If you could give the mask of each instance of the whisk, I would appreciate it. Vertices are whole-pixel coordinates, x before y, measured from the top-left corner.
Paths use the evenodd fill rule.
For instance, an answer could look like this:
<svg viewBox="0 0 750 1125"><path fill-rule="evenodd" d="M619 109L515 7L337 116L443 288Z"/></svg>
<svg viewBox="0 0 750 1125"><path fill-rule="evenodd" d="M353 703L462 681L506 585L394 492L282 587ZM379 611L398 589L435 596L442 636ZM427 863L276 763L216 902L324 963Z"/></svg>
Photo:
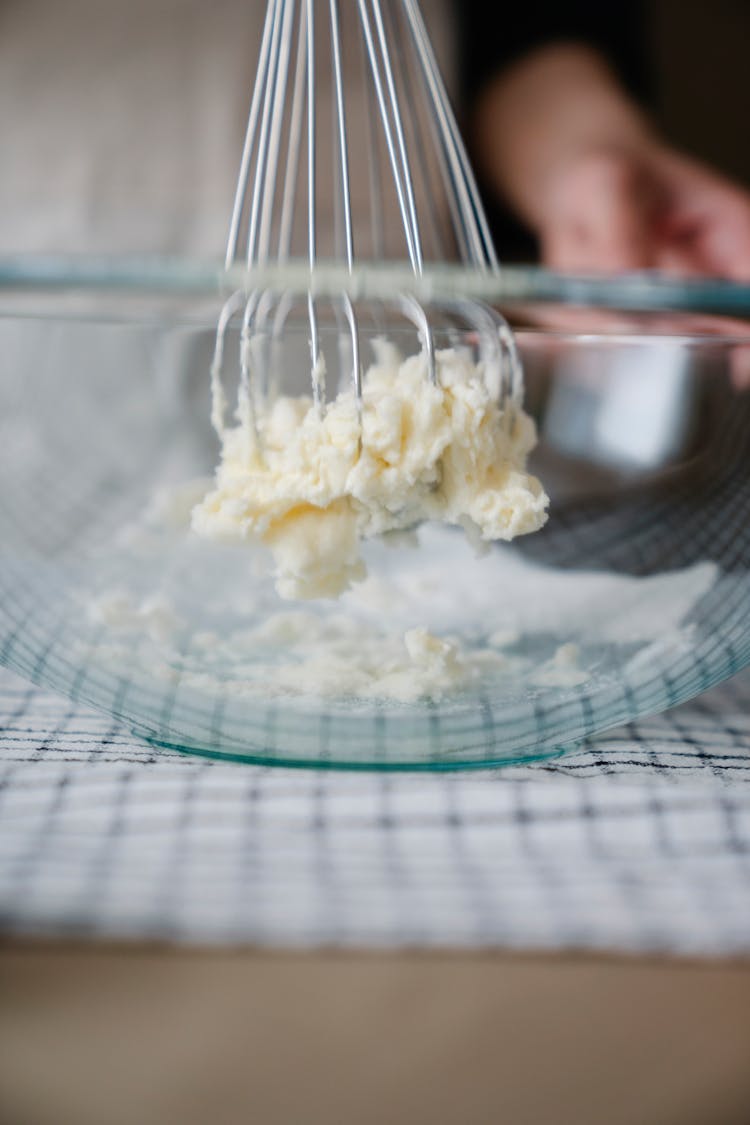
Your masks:
<svg viewBox="0 0 750 1125"><path fill-rule="evenodd" d="M433 330L438 326L456 340L471 335L486 371L495 373L501 399L509 407L519 399L522 372L510 328L500 315L483 304L461 298L420 303L407 291L395 292L386 309L357 301L357 276L371 264L407 259L414 277L429 278L430 265L455 258L481 273L500 270L475 180L417 0L310 0L268 0L226 251L226 268L245 262L249 271L307 260L306 291L247 287L232 293L220 314L212 373L214 427L222 433L227 404L221 383L226 330L235 316L241 320L238 416L258 441L257 412L274 387L273 341L279 339L293 309L301 311L308 325L312 395L319 409L326 401L326 360L321 347L320 318L333 319L340 346L346 343L348 376L359 404L362 396L361 322L405 320L416 331L431 381L437 380ZM346 283L335 297L316 297L316 282L332 263L344 268Z"/></svg>

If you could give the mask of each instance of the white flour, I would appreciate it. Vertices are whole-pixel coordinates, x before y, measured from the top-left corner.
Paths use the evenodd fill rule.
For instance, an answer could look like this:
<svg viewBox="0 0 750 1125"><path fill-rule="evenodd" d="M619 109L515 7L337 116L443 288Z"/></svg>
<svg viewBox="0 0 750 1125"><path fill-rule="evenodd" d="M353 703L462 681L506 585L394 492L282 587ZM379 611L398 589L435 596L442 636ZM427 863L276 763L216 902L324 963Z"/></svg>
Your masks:
<svg viewBox="0 0 750 1125"><path fill-rule="evenodd" d="M230 695L384 699L406 704L422 698L437 699L504 683L517 692L574 688L599 676L599 655L606 646L621 646L627 659L637 662L661 646L688 643L683 624L692 607L712 586L718 570L711 562L643 579L610 573L552 570L526 560L513 547L497 547L479 559L459 532L430 524L419 529L420 549L391 549L377 541L367 545L368 578L335 601L280 609L261 559L251 549L211 547L176 533L160 533L152 528L130 536L130 547L170 576L157 590L106 589L86 606L89 619L108 631L99 655L110 662L146 668L161 679L180 677L182 683L210 693L220 689ZM175 523L189 505L164 498L151 520L169 508ZM258 576L249 579L249 560Z"/></svg>

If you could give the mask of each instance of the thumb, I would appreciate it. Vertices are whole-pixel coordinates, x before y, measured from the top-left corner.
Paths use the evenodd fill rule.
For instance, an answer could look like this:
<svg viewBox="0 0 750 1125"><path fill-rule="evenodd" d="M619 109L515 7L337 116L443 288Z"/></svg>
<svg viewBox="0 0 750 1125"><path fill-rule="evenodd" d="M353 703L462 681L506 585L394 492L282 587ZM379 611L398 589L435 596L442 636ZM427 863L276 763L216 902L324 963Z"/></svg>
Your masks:
<svg viewBox="0 0 750 1125"><path fill-rule="evenodd" d="M648 268L654 264L655 192L648 176L631 158L617 154L599 154L577 162L557 186L556 195L542 241L545 260L552 268L583 271L618 271Z"/></svg>

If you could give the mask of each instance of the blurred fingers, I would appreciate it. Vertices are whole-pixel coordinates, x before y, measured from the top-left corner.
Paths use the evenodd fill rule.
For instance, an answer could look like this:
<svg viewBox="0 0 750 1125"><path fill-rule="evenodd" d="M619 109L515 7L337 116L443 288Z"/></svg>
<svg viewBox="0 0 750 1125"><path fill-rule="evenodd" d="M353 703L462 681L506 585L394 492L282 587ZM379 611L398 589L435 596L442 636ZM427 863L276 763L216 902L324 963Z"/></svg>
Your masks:
<svg viewBox="0 0 750 1125"><path fill-rule="evenodd" d="M736 389L744 391L750 389L750 344L743 344L734 348L730 357L730 369L732 382Z"/></svg>

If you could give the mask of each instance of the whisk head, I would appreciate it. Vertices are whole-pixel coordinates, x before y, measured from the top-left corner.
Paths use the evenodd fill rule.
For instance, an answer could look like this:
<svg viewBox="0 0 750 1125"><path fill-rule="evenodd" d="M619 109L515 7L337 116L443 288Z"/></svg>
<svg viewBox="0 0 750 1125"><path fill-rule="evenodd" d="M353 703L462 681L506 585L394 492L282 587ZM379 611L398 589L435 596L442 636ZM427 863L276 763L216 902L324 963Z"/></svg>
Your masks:
<svg viewBox="0 0 750 1125"><path fill-rule="evenodd" d="M349 377L359 401L362 389L360 326L387 331L391 323L405 320L414 327L431 379L436 380L433 331L437 325L457 341L468 333L478 337L481 361L497 380L503 400L514 402L520 391L520 367L509 327L494 310L460 297L421 304L406 292L394 292L393 301L377 304L356 301L356 275L370 264L407 259L415 276L428 277L430 264L456 259L481 272L496 271L499 267L478 190L417 0L268 0L257 68L226 251L226 267L244 262L249 269L306 260L310 286L304 291L247 289L230 296L220 318L213 372L215 426L222 429L225 404L220 387L225 329L235 316L241 322L239 415L252 428L256 406L274 385L272 350L257 342L280 335L290 317L304 316L309 326L310 366L313 398L320 407L326 400L326 359L321 348L320 320L333 320L348 343ZM340 295L324 300L315 296L315 281L331 262L346 269L347 283Z"/></svg>

